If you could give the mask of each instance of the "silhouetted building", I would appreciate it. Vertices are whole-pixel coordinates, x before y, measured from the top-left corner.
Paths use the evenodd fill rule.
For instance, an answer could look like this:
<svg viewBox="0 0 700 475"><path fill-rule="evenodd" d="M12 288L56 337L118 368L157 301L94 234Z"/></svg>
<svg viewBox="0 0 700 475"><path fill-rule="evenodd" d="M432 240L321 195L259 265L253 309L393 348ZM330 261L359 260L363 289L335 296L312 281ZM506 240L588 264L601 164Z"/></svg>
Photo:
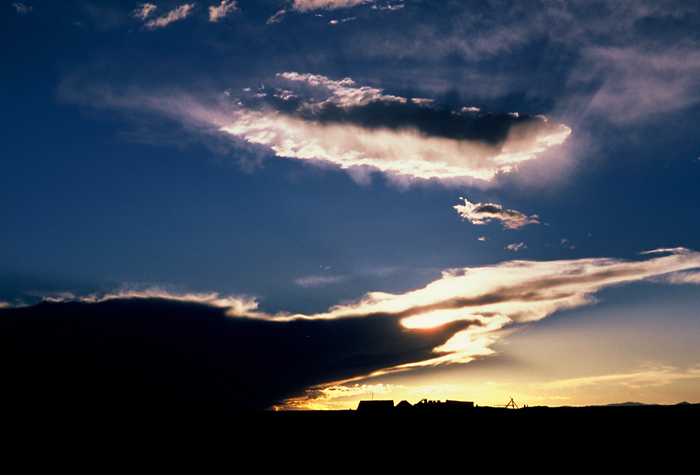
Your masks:
<svg viewBox="0 0 700 475"><path fill-rule="evenodd" d="M445 405L449 408L462 409L466 409L473 408L475 404L471 401L462 401L450 400L446 400Z"/></svg>
<svg viewBox="0 0 700 475"><path fill-rule="evenodd" d="M394 408L394 404L393 400L374 400L368 401L364 400L359 403L357 410L360 411L376 412L381 411L390 411Z"/></svg>
<svg viewBox="0 0 700 475"><path fill-rule="evenodd" d="M414 405L412 405L405 400L394 406L393 400L364 401L360 401L357 410L370 412L382 412L395 410L403 412L448 411L452 412L457 411L469 410L474 408L474 403L470 401L466 401L446 400L445 402L424 399Z"/></svg>
<svg viewBox="0 0 700 475"><path fill-rule="evenodd" d="M471 409L474 407L474 403L469 401L462 401L448 400L444 402L424 399L413 406L414 410L424 412L424 411L437 412L444 412L449 411L451 412Z"/></svg>

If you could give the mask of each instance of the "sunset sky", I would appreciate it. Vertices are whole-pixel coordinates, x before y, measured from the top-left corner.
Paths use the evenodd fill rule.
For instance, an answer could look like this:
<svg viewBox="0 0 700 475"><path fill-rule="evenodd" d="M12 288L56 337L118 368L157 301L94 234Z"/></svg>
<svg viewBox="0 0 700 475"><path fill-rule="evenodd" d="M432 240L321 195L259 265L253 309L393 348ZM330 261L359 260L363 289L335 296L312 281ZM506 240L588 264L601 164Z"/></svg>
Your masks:
<svg viewBox="0 0 700 475"><path fill-rule="evenodd" d="M354 409L360 399L467 400L480 404L581 405L635 402L671 404L700 401L700 8L697 2L555 0L505 1L350 0L74 1L7 0L0 11L0 317L10 319L22 310L37 318L48 309L62 309L53 334L57 349L76 323L71 309L123 331L112 352L128 352L135 318L153 322L153 335L188 335L220 348L195 363L217 370L231 392L255 395L236 403L249 408ZM178 375L183 358L153 361L154 372ZM211 323L200 334L186 332L199 318Z"/></svg>

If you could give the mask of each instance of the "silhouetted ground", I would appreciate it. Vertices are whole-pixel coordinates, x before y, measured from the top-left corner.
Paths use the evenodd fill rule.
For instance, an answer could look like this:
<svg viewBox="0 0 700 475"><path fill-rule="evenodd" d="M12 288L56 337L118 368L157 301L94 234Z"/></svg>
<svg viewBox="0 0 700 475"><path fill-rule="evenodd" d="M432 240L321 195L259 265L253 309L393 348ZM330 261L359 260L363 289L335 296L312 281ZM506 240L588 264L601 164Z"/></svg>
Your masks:
<svg viewBox="0 0 700 475"><path fill-rule="evenodd" d="M504 471L516 468L548 473L588 471L628 471L643 468L652 461L663 462L671 473L682 469L681 461L691 459L695 453L693 433L700 418L700 405L609 407L532 407L524 409L511 409L480 407L461 412L363 413L356 411L304 411L249 414L245 427L263 434L274 434L275 440L285 441L294 459L304 453L311 464L319 454L335 461L353 465L367 462L371 466L394 470L400 467L412 473L445 469Z"/></svg>

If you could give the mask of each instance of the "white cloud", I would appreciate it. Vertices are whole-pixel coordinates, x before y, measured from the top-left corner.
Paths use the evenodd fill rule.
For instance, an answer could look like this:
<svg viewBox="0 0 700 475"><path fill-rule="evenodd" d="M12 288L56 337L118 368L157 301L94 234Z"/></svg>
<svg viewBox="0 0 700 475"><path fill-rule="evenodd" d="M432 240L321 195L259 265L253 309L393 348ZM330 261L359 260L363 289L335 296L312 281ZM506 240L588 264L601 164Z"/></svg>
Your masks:
<svg viewBox="0 0 700 475"><path fill-rule="evenodd" d="M366 86L359 86L350 78L345 78L341 80L333 80L321 75L316 75L308 73L304 74L293 72L277 73L276 76L292 82L305 84L311 87L313 91L305 91L314 95L308 98L314 102L308 101L304 106L318 108L327 103L331 103L340 107L346 107L366 105L375 101L392 101L406 103L406 99L396 96L383 94L383 90Z"/></svg>
<svg viewBox="0 0 700 475"><path fill-rule="evenodd" d="M516 252L521 249L525 249L528 247L526 246L525 246L523 242L519 243L516 243L510 244L505 247L505 249L511 250Z"/></svg>
<svg viewBox="0 0 700 475"><path fill-rule="evenodd" d="M315 164L333 163L359 181L366 180L371 172L381 172L399 186L409 186L417 180L437 179L448 185L487 184L498 175L515 171L520 163L536 159L542 153L566 140L571 131L566 125L550 123L546 118L470 111L456 111L443 114L429 104L413 102L368 86L357 86L352 79L332 80L324 76L293 73L278 74L274 80L285 84L274 92L241 90L237 98L232 90L214 99L174 91L148 92L132 89L117 92L112 88L79 84L79 80L65 80L61 92L65 98L93 106L154 113L179 121L188 129L209 135L227 136L239 145L273 153L277 156L302 160ZM437 126L435 118L460 133L450 135ZM285 99L297 98L295 103L274 99L283 92ZM378 107L391 114L387 118L375 112ZM473 134L465 139L464 132ZM367 125L365 119L376 122Z"/></svg>
<svg viewBox="0 0 700 475"><path fill-rule="evenodd" d="M181 20L187 17L190 13L190 12L195 5L194 3L192 4L185 4L171 11L165 15L153 20L148 21L144 26L147 28L159 28L164 27L173 22Z"/></svg>
<svg viewBox="0 0 700 475"><path fill-rule="evenodd" d="M237 9L236 4L236 0L222 0L219 6L209 6L209 18L211 22L218 22L218 21Z"/></svg>
<svg viewBox="0 0 700 475"><path fill-rule="evenodd" d="M490 203L486 204L479 203L475 204L471 203L465 198L459 198L466 202L462 205L455 205L454 207L462 218L466 219L476 225L482 225L487 223L494 219L501 220L505 229L517 229L529 224L539 223L536 215L529 217L517 211L504 209L499 205Z"/></svg>
<svg viewBox="0 0 700 475"><path fill-rule="evenodd" d="M365 166L383 172L394 181L405 185L415 178L465 181L474 180L490 181L498 174L513 171L518 163L536 158L538 154L565 141L571 130L563 125L549 123L543 116L512 124L502 142L490 143L477 137L473 140L428 134L419 129L419 124L395 124L388 122L383 126L369 127L347 121L340 122L314 120L314 115L330 105L357 112L359 107L378 102L408 104L405 98L384 94L382 90L365 86L360 88L349 77L338 81L322 76L292 72L277 75L282 79L302 83L311 97L301 104L297 115L283 112L269 108L256 110L244 106L235 112L230 124L222 126L220 130L243 140L268 147L278 156L304 160L332 162L351 172ZM464 119L464 114L477 114L472 111L454 113L454 120ZM429 105L411 103L424 113L430 110Z"/></svg>
<svg viewBox="0 0 700 475"><path fill-rule="evenodd" d="M28 6L23 2L16 2L12 4L12 5L15 9L17 13L22 14L26 14L30 12L33 8L32 6Z"/></svg>
<svg viewBox="0 0 700 475"><path fill-rule="evenodd" d="M330 10L344 8L349 8L364 3L370 3L374 0L294 0L292 8L298 11L305 12L321 9Z"/></svg>
<svg viewBox="0 0 700 475"><path fill-rule="evenodd" d="M334 306L324 313L307 315L282 312L271 314L259 311L255 299L247 297L222 297L215 293L172 293L159 288L140 290L125 290L101 297L93 296L81 300L92 302L121 298L159 298L202 303L224 309L229 316L260 319L272 321L315 320L328 320L350 318L397 318L407 332L441 327L458 322L465 323L448 340L434 349L435 357L427 360L382 370L384 372L443 363L466 362L493 354L492 346L503 334L504 327L541 320L560 310L575 308L596 302L595 293L606 287L641 281L676 283L700 283L696 277L700 269L700 253L682 249L662 250L671 254L634 261L605 258L537 262L531 261L511 261L492 266L446 270L440 277L423 288L400 294L372 292L355 302ZM693 278L685 279L675 278L685 273ZM72 299L70 295L55 300Z"/></svg>
<svg viewBox="0 0 700 475"><path fill-rule="evenodd" d="M157 9L156 5L148 3L141 3L131 14L132 16L140 20L145 21L146 18L149 17L152 12Z"/></svg>
<svg viewBox="0 0 700 475"><path fill-rule="evenodd" d="M401 4L388 5L382 6L373 5L371 9L380 10L390 10L392 11L402 9L405 5L401 3Z"/></svg>
<svg viewBox="0 0 700 475"><path fill-rule="evenodd" d="M279 11L267 19L266 24L268 24L279 23L282 19L284 16L286 12L287 11L283 9Z"/></svg>
<svg viewBox="0 0 700 475"><path fill-rule="evenodd" d="M352 21L356 19L356 17L349 17L344 19L338 20L333 20L329 21L329 24L333 24L334 25L347 22L350 21Z"/></svg>

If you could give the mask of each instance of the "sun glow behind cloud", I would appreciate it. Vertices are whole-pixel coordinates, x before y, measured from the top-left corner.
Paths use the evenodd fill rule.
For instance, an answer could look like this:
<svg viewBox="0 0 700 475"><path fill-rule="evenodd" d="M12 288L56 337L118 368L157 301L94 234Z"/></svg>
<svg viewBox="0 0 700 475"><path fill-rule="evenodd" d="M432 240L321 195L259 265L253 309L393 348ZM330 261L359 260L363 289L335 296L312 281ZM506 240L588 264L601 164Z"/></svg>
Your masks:
<svg viewBox="0 0 700 475"><path fill-rule="evenodd" d="M229 317L259 319L273 322L289 322L297 320L329 320L359 318L396 318L406 331L418 332L433 331L458 322L463 324L444 343L433 348L434 358L399 365L381 370L377 374L447 363L467 363L475 359L494 354L493 345L499 338L503 329L511 325L538 321L562 310L575 308L596 302L595 293L605 287L646 280L670 283L697 283L697 273L690 272L700 268L700 253L682 249L651 251L671 254L634 261L600 258L545 262L525 261L511 261L492 266L448 270L437 280L420 289L400 294L371 292L356 302L334 306L324 313L312 314L298 314L283 312L272 314L259 311L257 301L247 297L220 297L217 293L199 294L173 294L159 288L140 290L128 289L100 297L92 296L81 300L90 302L128 298L161 298L187 302L196 302L225 309Z"/></svg>

